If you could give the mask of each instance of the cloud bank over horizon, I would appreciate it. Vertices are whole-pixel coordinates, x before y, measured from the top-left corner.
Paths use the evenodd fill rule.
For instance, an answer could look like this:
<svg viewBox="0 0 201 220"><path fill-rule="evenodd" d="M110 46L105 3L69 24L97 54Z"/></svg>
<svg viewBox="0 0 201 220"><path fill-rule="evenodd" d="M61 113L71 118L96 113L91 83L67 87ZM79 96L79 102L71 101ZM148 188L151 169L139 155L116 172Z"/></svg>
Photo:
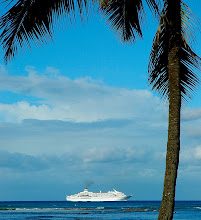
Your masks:
<svg viewBox="0 0 201 220"><path fill-rule="evenodd" d="M152 188L152 193L148 194L150 199L160 199L164 173L168 118L168 106L158 97L148 90L131 89L106 86L103 81L95 80L89 77L72 79L62 75L59 70L49 66L43 72L39 72L33 67L29 66L25 68L26 73L19 76L8 73L3 65L0 69L0 121L0 173L3 178L1 185L4 189L14 181L19 180L16 187L20 187L20 181L27 185L40 185L40 179L48 185L55 184L55 179L62 183L61 191L66 185L74 191L79 186L79 182L84 182L89 179L96 183L91 187L103 186L107 190L116 185L123 191L135 194L136 198L140 198L140 193L135 190L140 185L147 187L147 191ZM190 177L193 181L198 180L200 175L201 148L200 144L201 138L200 128L201 124L201 108L187 108L182 108L181 139L182 144L179 175L181 183ZM16 192L12 192L15 199L20 195ZM13 198L3 194L2 199ZM54 199L61 199L60 197L55 195ZM182 191L177 198L182 198ZM43 198L38 195L38 199ZM129 187L124 188L125 184Z"/></svg>

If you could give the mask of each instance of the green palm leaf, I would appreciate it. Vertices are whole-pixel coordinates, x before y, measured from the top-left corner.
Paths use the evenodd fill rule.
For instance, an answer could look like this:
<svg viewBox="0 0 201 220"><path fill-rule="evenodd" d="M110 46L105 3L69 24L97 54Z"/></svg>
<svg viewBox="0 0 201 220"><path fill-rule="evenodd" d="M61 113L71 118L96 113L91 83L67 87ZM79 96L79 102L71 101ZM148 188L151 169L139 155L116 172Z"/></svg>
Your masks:
<svg viewBox="0 0 201 220"><path fill-rule="evenodd" d="M150 56L149 64L148 69L149 73L149 77L148 79L149 83L152 87L152 89L156 91L166 99L169 97L169 87L168 64L168 56L170 48L174 43L174 36L168 28L168 23L166 15L168 13L167 4L165 4L161 15L159 27L155 36L154 39ZM193 89L199 84L198 74L200 70L201 59L198 55L194 53L190 45L193 39L194 33L193 25L195 24L195 20L193 15L188 6L182 3L181 18L182 16L181 29L181 33L182 33L180 42L181 48L179 56L180 58L180 68L181 72L180 79L180 85L182 100L186 101L191 98Z"/></svg>
<svg viewBox="0 0 201 220"><path fill-rule="evenodd" d="M134 42L136 38L136 36L142 37L142 35L141 26L145 17L143 1L141 0L100 0L101 12L102 10L103 15L107 18L107 22L111 28L112 29L113 29L119 38L124 42ZM158 8L158 1L156 0L146 0L147 3L149 7L154 13L154 14L158 14L159 9Z"/></svg>
<svg viewBox="0 0 201 220"><path fill-rule="evenodd" d="M62 15L68 18L70 22L75 21L75 13L76 7L80 14L82 20L84 15L87 11L90 0L50 0L46 1L40 0L19 0L10 8L11 9L0 18L0 28L3 30L0 36L0 40L3 47L5 51L5 62L11 59L17 53L19 48L23 49L30 48L34 45L37 45L41 43L45 43L49 40L52 40L52 27L55 20L58 16ZM5 0L10 3L14 0ZM31 41L33 42L31 45Z"/></svg>

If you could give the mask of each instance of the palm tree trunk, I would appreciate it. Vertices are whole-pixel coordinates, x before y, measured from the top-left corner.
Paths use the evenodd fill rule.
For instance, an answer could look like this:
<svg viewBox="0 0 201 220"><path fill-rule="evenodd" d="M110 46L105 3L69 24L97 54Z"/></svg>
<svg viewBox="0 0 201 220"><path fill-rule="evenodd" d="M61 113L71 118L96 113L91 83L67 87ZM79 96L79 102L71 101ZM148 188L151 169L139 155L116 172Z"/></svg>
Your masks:
<svg viewBox="0 0 201 220"><path fill-rule="evenodd" d="M158 218L160 220L166 220L173 219L173 215L175 203L175 193L177 174L178 166L179 162L180 140L180 116L181 102L180 79L180 54L181 46L180 42L181 38L181 17L180 13L181 7L180 0L168 0L168 12L167 16L170 36L169 41L169 59L168 63L169 85L169 114L168 137L167 147L166 162L166 168L165 175L162 201Z"/></svg>

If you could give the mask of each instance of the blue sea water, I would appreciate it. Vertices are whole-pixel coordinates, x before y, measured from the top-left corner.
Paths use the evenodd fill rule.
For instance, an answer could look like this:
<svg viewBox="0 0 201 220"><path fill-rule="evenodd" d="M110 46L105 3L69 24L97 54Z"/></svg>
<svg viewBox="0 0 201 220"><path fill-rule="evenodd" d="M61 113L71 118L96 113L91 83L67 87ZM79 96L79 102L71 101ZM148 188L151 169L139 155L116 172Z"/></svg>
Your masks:
<svg viewBox="0 0 201 220"><path fill-rule="evenodd" d="M38 201L29 201L5 202L1 201L0 204L0 220L16 220L20 219L33 220L45 220L49 219L60 220L64 219L81 220L87 219L88 220L94 220L107 219L109 220L138 219L142 220L157 219L158 214L160 205L160 201L138 201L116 202L78 202L56 201ZM190 219L192 220L197 219L201 219L201 201L177 201L175 209L174 219L183 219L181 220Z"/></svg>

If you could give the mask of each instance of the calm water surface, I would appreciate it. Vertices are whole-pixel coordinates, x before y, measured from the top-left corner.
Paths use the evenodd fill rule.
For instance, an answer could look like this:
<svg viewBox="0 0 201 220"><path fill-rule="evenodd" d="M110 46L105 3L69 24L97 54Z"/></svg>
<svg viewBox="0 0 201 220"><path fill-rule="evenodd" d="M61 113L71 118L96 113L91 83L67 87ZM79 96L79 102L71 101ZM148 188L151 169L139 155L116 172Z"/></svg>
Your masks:
<svg viewBox="0 0 201 220"><path fill-rule="evenodd" d="M60 201L30 202L21 202L0 202L0 219L3 220L25 219L30 220L39 220L56 219L54 220L65 219L81 220L88 219L95 220L106 219L111 220L122 219L140 219L142 220L157 219L160 203L159 201L138 201L116 202L74 202ZM197 219L201 219L201 201L180 201L176 203L174 219L183 219L181 220L190 219L192 220Z"/></svg>

